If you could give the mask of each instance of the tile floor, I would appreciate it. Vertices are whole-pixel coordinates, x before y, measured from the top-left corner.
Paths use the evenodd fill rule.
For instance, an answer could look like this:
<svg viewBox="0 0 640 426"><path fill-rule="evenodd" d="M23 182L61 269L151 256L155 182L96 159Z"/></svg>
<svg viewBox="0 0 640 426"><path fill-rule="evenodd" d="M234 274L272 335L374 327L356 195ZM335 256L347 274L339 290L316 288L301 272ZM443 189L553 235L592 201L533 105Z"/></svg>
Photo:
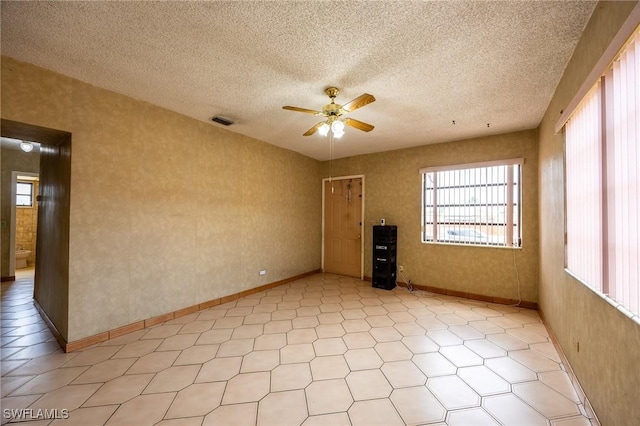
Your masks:
<svg viewBox="0 0 640 426"><path fill-rule="evenodd" d="M22 414L42 420L29 421L28 425L174 425L421 425L591 425L536 311L400 289L389 291L373 289L370 284L353 278L319 274L102 343L75 353L64 354L32 305L32 275L21 273L16 282L2 284L1 347L3 424L13 422L7 409L32 409ZM41 419L48 414L68 419Z"/></svg>

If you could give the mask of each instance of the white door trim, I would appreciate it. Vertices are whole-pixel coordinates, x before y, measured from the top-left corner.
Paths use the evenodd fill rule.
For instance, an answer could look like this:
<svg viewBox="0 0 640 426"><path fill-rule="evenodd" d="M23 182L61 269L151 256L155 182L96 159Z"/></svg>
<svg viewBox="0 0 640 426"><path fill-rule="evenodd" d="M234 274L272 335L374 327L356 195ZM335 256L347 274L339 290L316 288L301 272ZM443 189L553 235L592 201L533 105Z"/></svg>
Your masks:
<svg viewBox="0 0 640 426"><path fill-rule="evenodd" d="M321 267L324 272L324 268L325 232L325 182L330 181L338 181L357 178L362 178L362 194L361 203L362 215L360 223L361 231L361 262L360 279L364 279L364 251L365 243L364 239L365 235L364 231L365 205L365 174L353 175L325 178L322 179L322 218L321 229L322 234L321 245Z"/></svg>

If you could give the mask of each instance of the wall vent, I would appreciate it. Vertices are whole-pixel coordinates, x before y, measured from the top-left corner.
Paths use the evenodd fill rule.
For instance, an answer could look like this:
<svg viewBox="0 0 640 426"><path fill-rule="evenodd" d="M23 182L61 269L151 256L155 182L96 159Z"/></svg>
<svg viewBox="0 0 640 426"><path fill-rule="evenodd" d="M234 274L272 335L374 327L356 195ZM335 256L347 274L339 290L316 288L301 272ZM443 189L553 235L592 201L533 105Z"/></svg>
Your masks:
<svg viewBox="0 0 640 426"><path fill-rule="evenodd" d="M214 116L211 120L214 122L221 124L225 126L228 126L234 123L232 120L219 116Z"/></svg>

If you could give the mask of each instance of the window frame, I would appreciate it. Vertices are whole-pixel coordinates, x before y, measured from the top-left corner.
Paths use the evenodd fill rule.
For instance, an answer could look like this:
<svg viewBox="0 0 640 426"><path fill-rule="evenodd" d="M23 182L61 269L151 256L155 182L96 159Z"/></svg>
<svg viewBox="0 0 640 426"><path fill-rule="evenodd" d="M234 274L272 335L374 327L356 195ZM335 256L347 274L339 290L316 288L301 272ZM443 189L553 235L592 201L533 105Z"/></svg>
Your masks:
<svg viewBox="0 0 640 426"><path fill-rule="evenodd" d="M522 248L522 241L523 187L522 182L524 158L511 158L501 160L427 167L420 169L421 179L421 243L429 244L459 245L477 247L510 248L515 249ZM504 194L500 194L504 200L505 210L505 219L503 223L499 222L493 223L473 221L468 223L460 222L451 223L437 220L438 208L437 195L435 203L429 203L427 199L427 174L434 174L435 187L431 189L436 196L438 190L436 173L440 172L455 171L463 173L482 168L503 167L507 166L505 181L496 183L496 185L504 186ZM502 226L506 227L504 236L498 236L502 241L478 241L459 239L460 240L441 238L438 234L438 226L456 225L471 226L471 230L479 231L477 227ZM467 182L462 186L450 186L443 189L478 188L488 188L488 183ZM486 212L488 203L470 204L460 204L460 208L480 208L481 214ZM427 210L433 209L433 219L428 218ZM517 180L514 176L513 167L517 167ZM427 231L430 226L434 231L429 235ZM507 190L510 188L517 189L517 191ZM456 207L454 204L445 207ZM466 230L466 227L459 230Z"/></svg>
<svg viewBox="0 0 640 426"><path fill-rule="evenodd" d="M33 182L23 181L16 181L16 198L15 203L17 208L33 208L34 204L33 205L34 197L34 186ZM18 204L18 198L21 196L29 196L29 204ZM19 192L19 185L28 185L30 189L28 194Z"/></svg>

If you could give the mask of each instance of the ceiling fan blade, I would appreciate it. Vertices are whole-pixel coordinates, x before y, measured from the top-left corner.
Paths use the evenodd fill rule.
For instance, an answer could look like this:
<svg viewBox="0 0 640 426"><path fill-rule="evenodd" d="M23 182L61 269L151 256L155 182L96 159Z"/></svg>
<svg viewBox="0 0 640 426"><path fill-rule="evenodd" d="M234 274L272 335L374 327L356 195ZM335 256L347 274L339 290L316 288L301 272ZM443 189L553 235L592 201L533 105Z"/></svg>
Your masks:
<svg viewBox="0 0 640 426"><path fill-rule="evenodd" d="M363 94L344 105L343 104L343 109L347 111L347 112L351 112L357 109L367 105L375 101L376 100L374 96L366 93Z"/></svg>
<svg viewBox="0 0 640 426"><path fill-rule="evenodd" d="M355 128L363 131L368 132L374 129L374 126L364 122L350 118L346 118L343 120L345 124Z"/></svg>
<svg viewBox="0 0 640 426"><path fill-rule="evenodd" d="M309 136L314 134L325 122L323 120L315 125L302 135L305 136Z"/></svg>
<svg viewBox="0 0 640 426"><path fill-rule="evenodd" d="M283 106L282 108L286 110L296 111L315 115L324 115L319 111L302 108L291 106Z"/></svg>

